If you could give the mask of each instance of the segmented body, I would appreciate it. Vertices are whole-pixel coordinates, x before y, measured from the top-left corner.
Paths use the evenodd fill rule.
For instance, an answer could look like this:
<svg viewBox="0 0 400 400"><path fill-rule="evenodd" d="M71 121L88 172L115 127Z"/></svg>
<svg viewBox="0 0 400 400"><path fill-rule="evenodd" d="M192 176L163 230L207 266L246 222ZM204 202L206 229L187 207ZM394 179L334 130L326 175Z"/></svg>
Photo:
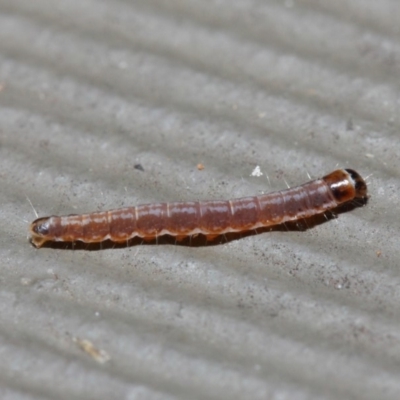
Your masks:
<svg viewBox="0 0 400 400"><path fill-rule="evenodd" d="M365 182L357 172L349 169L339 169L319 179L311 181L300 186L264 195L221 201L220 200L147 204L107 211L76 215L46 217L35 220L30 227L31 241L36 247L40 247L46 242L51 241L97 243L108 240L118 243L126 242L135 237L151 240L162 235L171 235L179 240L192 235L203 234L210 238L230 232L241 232L311 217L331 210L343 203L368 196Z"/></svg>

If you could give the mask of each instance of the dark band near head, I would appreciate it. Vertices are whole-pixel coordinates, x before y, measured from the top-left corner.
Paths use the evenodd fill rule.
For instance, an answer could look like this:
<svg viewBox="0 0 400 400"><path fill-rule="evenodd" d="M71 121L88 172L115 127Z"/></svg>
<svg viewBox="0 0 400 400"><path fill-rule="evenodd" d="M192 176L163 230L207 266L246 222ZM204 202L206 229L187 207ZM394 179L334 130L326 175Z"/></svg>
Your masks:
<svg viewBox="0 0 400 400"><path fill-rule="evenodd" d="M354 182L355 190L356 192L355 197L359 198L363 198L367 197L367 186L363 178L354 170L350 169L346 169L345 171L347 171L351 177Z"/></svg>

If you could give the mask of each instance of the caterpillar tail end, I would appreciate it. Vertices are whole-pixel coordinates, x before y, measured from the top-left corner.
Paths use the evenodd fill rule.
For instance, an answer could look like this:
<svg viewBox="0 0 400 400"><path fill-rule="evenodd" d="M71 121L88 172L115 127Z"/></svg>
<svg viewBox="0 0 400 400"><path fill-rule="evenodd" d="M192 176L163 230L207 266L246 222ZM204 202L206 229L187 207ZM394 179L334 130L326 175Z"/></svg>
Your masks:
<svg viewBox="0 0 400 400"><path fill-rule="evenodd" d="M43 246L47 242L51 240L47 237L49 233L49 217L45 217L43 218L39 218L32 222L29 228L30 233L30 237L29 241L34 247L39 248Z"/></svg>

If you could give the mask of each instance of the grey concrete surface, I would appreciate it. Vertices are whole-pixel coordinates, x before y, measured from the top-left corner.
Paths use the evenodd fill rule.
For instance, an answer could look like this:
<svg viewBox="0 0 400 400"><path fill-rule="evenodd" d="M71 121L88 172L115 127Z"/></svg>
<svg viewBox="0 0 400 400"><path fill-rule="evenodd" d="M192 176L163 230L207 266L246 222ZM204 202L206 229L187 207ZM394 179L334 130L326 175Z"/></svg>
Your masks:
<svg viewBox="0 0 400 400"><path fill-rule="evenodd" d="M400 163L400 2L393 0L336 1L302 0L273 1L59 0L0 0L0 398L7 399L398 399L400 394L400 290L399 203ZM370 198L368 204L304 232L278 231L251 236L214 246L137 245L128 248L93 251L32 248L27 239L29 222L36 218L30 202L40 215L80 213L156 201L230 198L279 190L322 175L338 167L352 167L368 179ZM250 176L257 165L264 175Z"/></svg>

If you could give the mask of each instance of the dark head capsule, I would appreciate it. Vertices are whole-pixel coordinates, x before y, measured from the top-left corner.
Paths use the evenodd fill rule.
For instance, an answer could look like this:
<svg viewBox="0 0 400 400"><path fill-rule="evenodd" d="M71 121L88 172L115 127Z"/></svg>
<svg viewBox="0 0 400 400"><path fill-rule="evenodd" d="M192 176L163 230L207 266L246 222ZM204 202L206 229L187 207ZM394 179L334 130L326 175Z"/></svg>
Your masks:
<svg viewBox="0 0 400 400"><path fill-rule="evenodd" d="M349 169L341 169L333 172L329 174L322 178L330 188L335 199L338 204L344 203L353 200L357 198L365 198L367 195L367 187L364 180L361 177L356 171Z"/></svg>

